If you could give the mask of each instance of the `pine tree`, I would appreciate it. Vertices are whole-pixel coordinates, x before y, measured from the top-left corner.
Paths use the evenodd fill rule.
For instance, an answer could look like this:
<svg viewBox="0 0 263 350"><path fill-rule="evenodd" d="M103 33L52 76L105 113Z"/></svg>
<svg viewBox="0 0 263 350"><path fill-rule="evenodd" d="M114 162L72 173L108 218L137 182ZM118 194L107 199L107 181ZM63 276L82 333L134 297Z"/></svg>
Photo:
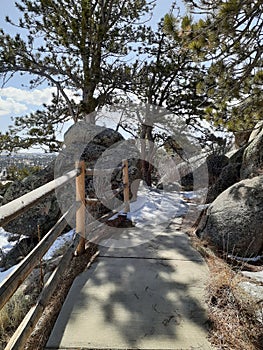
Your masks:
<svg viewBox="0 0 263 350"><path fill-rule="evenodd" d="M136 131L140 142L140 146L142 163L142 175L147 185L151 186L151 177L153 160L156 154L156 146L163 145L171 134L179 134L180 127L187 129L189 125L194 124L198 129L196 120L202 116L204 106L204 98L201 94L197 95L197 85L205 73L205 69L200 64L193 62L190 50L186 52L182 52L181 40L172 40L164 30L164 24L162 20L158 26L157 31L152 33L150 41L143 46L143 50L142 61L138 61L134 64L132 69L133 73L131 91L144 104L135 107L133 112L129 111L129 118L133 117L134 123L125 123L125 117L122 126L126 131L132 127L134 130L134 124L138 126ZM184 125L178 125L179 121Z"/></svg>
<svg viewBox="0 0 263 350"><path fill-rule="evenodd" d="M15 126L8 135L2 135L1 140L12 138L25 128L29 131L24 138L20 136L15 140L18 147L20 142L25 147L29 147L35 144L48 144L52 150L59 144L56 140L55 129L57 125L71 119L75 122L89 115L91 124L95 122L93 112L105 104L110 103L116 89L127 89L126 69L126 62L137 45L147 39L149 29L140 21L153 8L155 0L26 0L22 0L15 5L20 11L22 16L17 24L19 32L14 38L0 29L0 74L4 83L17 73L24 74L31 77L30 86L34 88L44 83L57 88L57 93L53 95L53 100L51 104L33 114L19 118L15 118ZM73 95L79 98L79 103L74 100ZM8 22L15 24L7 17Z"/></svg>
<svg viewBox="0 0 263 350"><path fill-rule="evenodd" d="M204 62L209 69L207 77L199 81L198 92L207 93L209 105L206 110L207 118L216 124L225 126L232 131L246 130L252 128L258 120L262 118L263 105L262 90L263 77L262 60L263 45L262 47L263 7L263 0L198 0L185 0L192 14L197 14L202 17L196 23L190 15L186 17L181 29L180 36L184 42L184 50L192 50L197 60ZM177 38L178 33L173 30L174 19L169 15L167 19L167 30Z"/></svg>

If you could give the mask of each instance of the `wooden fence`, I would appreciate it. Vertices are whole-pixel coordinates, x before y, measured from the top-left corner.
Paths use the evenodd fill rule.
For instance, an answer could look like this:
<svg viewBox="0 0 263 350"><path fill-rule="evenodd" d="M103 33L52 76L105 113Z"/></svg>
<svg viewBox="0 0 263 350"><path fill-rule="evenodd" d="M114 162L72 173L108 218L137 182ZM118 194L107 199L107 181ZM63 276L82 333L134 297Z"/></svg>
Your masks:
<svg viewBox="0 0 263 350"><path fill-rule="evenodd" d="M42 257L43 257L66 227L68 222L76 211L76 234L74 240L61 259L59 264L50 277L44 286L39 296L35 306L30 310L7 345L5 350L19 350L23 349L26 342L42 314L57 286L59 279L68 266L74 255L80 255L85 252L86 238L86 230L91 232L98 228L105 221L115 213L110 213L100 218L102 223L96 222L90 223L86 226L86 204L97 199L92 199L86 198L85 183L85 174L97 176L107 173L112 173L114 169L86 169L85 162L81 161L76 163L75 169L60 177L18 198L7 204L0 207L0 226L3 226L35 205L49 195L56 189L62 187L75 178L76 186L76 201L58 221L54 226L42 239L38 244L16 267L12 272L0 285L0 309L6 304L24 281L38 264ZM123 176L123 186L113 192L114 197L123 190L124 198L124 213L129 212L129 187L128 164L128 160L123 160L122 166Z"/></svg>

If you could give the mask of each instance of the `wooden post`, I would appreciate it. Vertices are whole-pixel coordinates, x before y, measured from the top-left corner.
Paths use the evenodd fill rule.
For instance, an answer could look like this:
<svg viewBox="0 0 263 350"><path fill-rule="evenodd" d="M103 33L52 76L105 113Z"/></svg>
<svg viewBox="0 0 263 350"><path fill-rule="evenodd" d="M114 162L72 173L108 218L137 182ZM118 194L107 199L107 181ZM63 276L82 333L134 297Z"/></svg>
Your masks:
<svg viewBox="0 0 263 350"><path fill-rule="evenodd" d="M76 250L76 254L79 255L83 254L85 250L85 228L86 220L85 214L86 210L85 203L85 162L83 161L79 161L81 162L76 162L76 167L80 169L80 173L76 178L76 203L80 202L81 203L80 207L76 210L76 233L80 235L80 240Z"/></svg>
<svg viewBox="0 0 263 350"><path fill-rule="evenodd" d="M130 212L129 194L129 183L128 166L128 160L124 160L122 161L123 169L123 176L124 194L124 215L127 215L128 212Z"/></svg>

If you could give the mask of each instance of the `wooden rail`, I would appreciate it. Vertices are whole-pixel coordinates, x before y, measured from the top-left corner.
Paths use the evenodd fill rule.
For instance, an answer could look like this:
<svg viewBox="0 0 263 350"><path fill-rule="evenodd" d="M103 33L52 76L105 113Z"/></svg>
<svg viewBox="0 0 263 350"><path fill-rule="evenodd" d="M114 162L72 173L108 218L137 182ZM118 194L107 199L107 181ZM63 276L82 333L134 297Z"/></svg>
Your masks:
<svg viewBox="0 0 263 350"><path fill-rule="evenodd" d="M60 263L43 288L35 306L30 310L7 345L5 350L19 350L23 349L27 339L33 330L50 298L57 287L58 281L72 259L73 255L82 254L85 250L85 243L87 238L92 239L92 233L97 229L115 213L109 213L100 218L100 222L96 221L86 225L86 205L97 199L92 199L86 198L85 189L85 175L99 176L112 173L115 169L86 169L84 160L76 163L76 168L64 175L34 190L7 204L0 207L0 227L6 224L32 207L53 192L54 190L63 186L76 177L76 201L37 245L0 285L0 309L6 304L23 282L38 264L40 260L46 253L67 225L68 220L72 220L72 216L76 212L76 236L73 242L61 259ZM122 191L124 192L124 213L129 212L129 188L128 161L124 159L122 167L116 168L123 171L123 186L119 189L112 191L113 197ZM88 238L86 232L90 232ZM99 235L96 240L101 236Z"/></svg>
<svg viewBox="0 0 263 350"><path fill-rule="evenodd" d="M54 271L48 280L41 293L36 303L36 305L31 308L25 317L20 325L17 329L8 343L5 350L21 350L24 346L28 338L34 329L44 310L53 294L57 288L57 285L60 279L67 267L72 258L78 244L78 236L76 236L75 240L61 259L60 263Z"/></svg>
<svg viewBox="0 0 263 350"><path fill-rule="evenodd" d="M81 171L80 176L76 178L76 203L80 203L80 207L77 209L76 214L76 233L80 235L80 240L79 244L77 248L77 254L80 255L85 252L85 237L86 215L85 217L86 209L86 203L85 182L85 161L80 161L79 166ZM78 164L75 165L78 167Z"/></svg>
<svg viewBox="0 0 263 350"><path fill-rule="evenodd" d="M123 167L121 165L120 167L104 169L97 168L93 169L89 168L86 169L86 175L98 176L103 175L109 175L113 173L114 171L118 170L122 170Z"/></svg>
<svg viewBox="0 0 263 350"><path fill-rule="evenodd" d="M79 170L77 168L66 174L28 193L0 207L0 227L5 225L26 211L31 207L32 207L53 192L57 188L61 187L77 176Z"/></svg>
<svg viewBox="0 0 263 350"><path fill-rule="evenodd" d="M128 166L128 160L124 160L122 161L123 165L123 175L124 193L124 215L125 215L130 211L129 196L129 183Z"/></svg>
<svg viewBox="0 0 263 350"><path fill-rule="evenodd" d="M59 220L55 225L44 237L32 251L21 262L12 272L7 279L3 281L0 285L0 310L15 292L22 283L32 271L51 246L67 225L67 218L69 218L71 210L73 209L73 205Z"/></svg>

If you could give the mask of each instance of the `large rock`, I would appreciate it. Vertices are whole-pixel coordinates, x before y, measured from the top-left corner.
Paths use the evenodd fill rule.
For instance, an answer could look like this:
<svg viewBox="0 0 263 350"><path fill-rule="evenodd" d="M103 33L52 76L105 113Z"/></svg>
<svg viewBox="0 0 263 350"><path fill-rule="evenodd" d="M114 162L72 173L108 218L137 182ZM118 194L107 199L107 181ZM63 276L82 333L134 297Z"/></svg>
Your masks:
<svg viewBox="0 0 263 350"><path fill-rule="evenodd" d="M253 129L253 130L250 135L248 142L250 142L254 140L262 131L263 127L263 120L261 121L259 121L255 126Z"/></svg>
<svg viewBox="0 0 263 350"><path fill-rule="evenodd" d="M60 215L60 211L56 201L56 196L53 194L47 197L35 206L3 227L7 231L16 234L34 237L38 237L38 228L42 236L50 230L57 221ZM5 193L2 203L3 205L53 180L54 178L54 161L49 166L42 170L25 178L21 181L16 181L11 184Z"/></svg>
<svg viewBox="0 0 263 350"><path fill-rule="evenodd" d="M17 242L9 252L1 257L0 262L0 268L2 268L6 270L17 264L22 260L23 260L26 255L33 249L38 242L37 238L35 237L24 237L17 241Z"/></svg>
<svg viewBox="0 0 263 350"><path fill-rule="evenodd" d="M251 131L249 130L242 130L244 131L240 131L234 132L235 140L235 145L238 149L239 148L247 144L248 141L251 134Z"/></svg>
<svg viewBox="0 0 263 350"><path fill-rule="evenodd" d="M75 124L68 129L64 136L64 144L69 145L82 143L88 145L86 144L92 143L102 145L106 148L110 147L114 143L124 140L121 134L109 128L102 127L97 125L90 124L83 120Z"/></svg>
<svg viewBox="0 0 263 350"><path fill-rule="evenodd" d="M185 191L189 191L200 188L213 185L217 180L221 173L223 168L229 163L229 159L224 155L215 155L213 154L208 156L202 164L196 167L194 164L189 163L182 163L178 165L178 171L181 177L180 182Z"/></svg>
<svg viewBox="0 0 263 350"><path fill-rule="evenodd" d="M228 165L229 161L228 157L224 155L216 155L212 154L208 156L206 160L207 168L209 179L209 186L213 185L216 182L220 175L224 167Z"/></svg>
<svg viewBox="0 0 263 350"><path fill-rule="evenodd" d="M261 122L256 125L255 129L250 136L249 143L244 152L242 164L241 169L241 179L250 178L262 174L263 168L263 122Z"/></svg>
<svg viewBox="0 0 263 350"><path fill-rule="evenodd" d="M95 125L91 125L84 121L81 121L69 128L69 130L65 133L64 140L65 147L59 155L56 161L56 175L59 175L66 171L74 169L76 161L85 160L87 168L99 167L103 168L112 168L117 165L116 162L121 162L122 158L131 160L136 158L136 166L139 158L140 158L138 150L132 141L125 141L121 134L111 129ZM132 165L135 165L134 161Z"/></svg>
<svg viewBox="0 0 263 350"><path fill-rule="evenodd" d="M230 163L225 167L223 168L221 173L218 179L217 180L208 190L206 201L206 203L210 203L214 201L221 193L234 184L240 181L240 173L241 163Z"/></svg>
<svg viewBox="0 0 263 350"><path fill-rule="evenodd" d="M128 159L128 167L130 190L130 197L134 196L136 199L137 193L137 181L142 177L139 169L140 165L140 155L138 150L135 146L133 141L124 141L115 143L104 151L101 157L96 161L95 168L98 169L110 169L115 168L116 170L109 174L102 171L101 175L97 176L87 176L86 180L87 196L94 198L103 198L103 206L98 206L96 209L96 215L94 215L94 207L93 210L93 217L97 217L111 209L115 209L122 204L123 199L123 195L122 191L117 197L112 198L112 191L120 188L123 184L123 173L121 168L123 159Z"/></svg>
<svg viewBox="0 0 263 350"><path fill-rule="evenodd" d="M241 164L243 160L243 158L244 152L247 146L247 145L244 146L238 149L233 152L232 153L230 157L229 155L229 163L232 164L237 163Z"/></svg>
<svg viewBox="0 0 263 350"><path fill-rule="evenodd" d="M5 204L53 180L55 171L56 178L57 177L75 168L75 160L85 159L88 167L93 168L100 158L100 167L110 168L121 164L121 160L129 156L129 173L131 185L135 179L140 178L140 173L138 169L137 164L139 157L138 151L135 145L126 141L118 147L119 141L124 141L123 137L117 132L111 129L89 124L85 122L80 122L69 129L65 136L66 146L58 156L56 162L52 162L47 168L27 177L21 181L16 181L9 186L3 197L2 204ZM7 231L12 233L34 237L38 237L38 228L42 237L45 234L54 226L61 214L61 209L57 202L57 194L62 192L56 191L56 194L50 195L25 213L9 223L4 227ZM75 180L71 183L64 187L68 190L61 189L63 194L69 192L74 194L62 199L72 204L75 200ZM110 177L111 181L111 189L117 188L122 181L122 171L119 170ZM88 190L87 196L94 192L94 179L90 176L86 176L86 185ZM102 214L99 211L98 215Z"/></svg>
<svg viewBox="0 0 263 350"><path fill-rule="evenodd" d="M75 162L84 159L88 168L115 168L122 165L122 160L128 158L129 170L129 178L132 195L136 198L136 192L140 177L140 173L138 164L140 157L138 150L133 141L125 141L119 133L111 129L89 124L85 122L80 122L69 129L65 136L65 147L54 162L53 162L45 169L33 175L29 176L20 182L16 181L6 190L2 202L5 204L53 180L55 175L56 178L75 168ZM70 183L56 191L56 193L49 196L20 216L5 226L5 230L12 233L27 236L27 238L19 242L5 259L6 266L10 266L17 262L29 252L38 241L38 230L42 236L47 233L55 224L60 216L74 203L76 198L75 189L75 178ZM86 176L86 193L87 197L97 197L98 193L103 197L107 191L113 193L114 189L119 188L122 183L122 169L119 169L109 174L102 172L102 176ZM121 192L117 198L110 198L105 201L93 204L88 207L89 212L93 217L97 218L112 209L120 206L123 201L123 195ZM70 224L75 225L75 219L73 218Z"/></svg>
<svg viewBox="0 0 263 350"><path fill-rule="evenodd" d="M131 189L136 189L137 185L133 185L142 177L139 170L140 155L138 150L133 141L125 140L122 135L115 131L104 127L89 124L85 121L81 121L70 128L65 135L65 147L59 155L56 161L55 172L57 177L68 171L74 169L76 161L84 160L88 168L105 169L120 168L112 173L101 172L101 176L86 176L86 196L90 198L96 198L103 199L101 203L93 203L88 206L88 210L92 217L97 218L110 210L120 206L124 197L120 194L116 199L112 198L112 190L119 188L122 184L122 170L120 169L123 159L128 159L129 169L129 178ZM75 194L74 182L71 186L69 185L57 192L59 199L60 206L67 209L74 200ZM105 194L110 194L105 198Z"/></svg>
<svg viewBox="0 0 263 350"><path fill-rule="evenodd" d="M202 220L198 229L197 233L202 239L206 240L216 248L227 253L240 256L247 257L255 256L262 252L263 246L263 176L259 176L251 179L246 179L235 184L219 195L213 203L208 208L206 215Z"/></svg>

